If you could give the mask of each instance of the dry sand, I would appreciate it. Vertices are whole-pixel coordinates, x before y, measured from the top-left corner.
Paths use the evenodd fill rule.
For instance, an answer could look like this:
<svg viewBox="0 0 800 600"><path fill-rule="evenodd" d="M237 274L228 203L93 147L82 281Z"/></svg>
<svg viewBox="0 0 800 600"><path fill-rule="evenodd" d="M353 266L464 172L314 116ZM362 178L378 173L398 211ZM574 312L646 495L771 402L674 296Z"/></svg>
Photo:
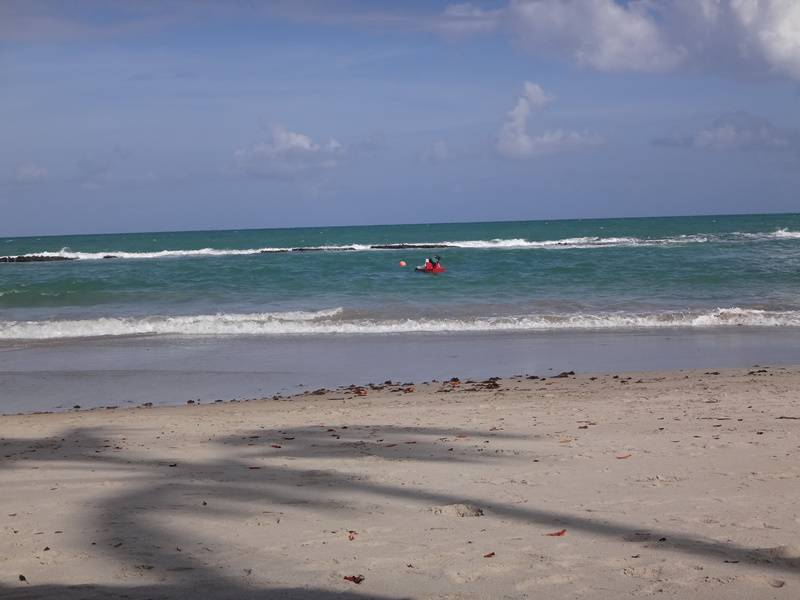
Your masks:
<svg viewBox="0 0 800 600"><path fill-rule="evenodd" d="M800 598L800 368L755 368L708 373L702 371L501 380L495 383L433 383L404 391L396 385L356 393L352 390L282 399L168 408L146 408L0 417L0 598L14 598L609 598L656 596L667 598Z"/></svg>

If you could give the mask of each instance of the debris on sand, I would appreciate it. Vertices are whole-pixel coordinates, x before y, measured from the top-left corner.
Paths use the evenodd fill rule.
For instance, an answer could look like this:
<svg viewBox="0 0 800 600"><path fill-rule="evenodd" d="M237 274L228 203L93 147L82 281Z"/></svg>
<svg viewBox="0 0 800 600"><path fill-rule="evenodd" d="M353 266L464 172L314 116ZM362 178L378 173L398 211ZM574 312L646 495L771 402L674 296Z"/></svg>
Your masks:
<svg viewBox="0 0 800 600"><path fill-rule="evenodd" d="M479 507L473 505L463 504L452 504L448 505L432 507L430 511L437 515L445 515L459 517L479 517L484 515L484 511Z"/></svg>

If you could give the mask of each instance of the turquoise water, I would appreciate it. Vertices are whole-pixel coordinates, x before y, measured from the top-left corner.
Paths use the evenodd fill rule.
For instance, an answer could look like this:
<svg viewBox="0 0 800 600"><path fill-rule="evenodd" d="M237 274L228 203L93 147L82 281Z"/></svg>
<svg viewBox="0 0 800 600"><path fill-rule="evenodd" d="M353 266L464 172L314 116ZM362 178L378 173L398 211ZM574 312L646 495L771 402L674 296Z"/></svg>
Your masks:
<svg viewBox="0 0 800 600"><path fill-rule="evenodd" d="M52 262L0 263L0 339L44 339L106 335L152 334L180 336L403 333L449 331L594 329L701 328L741 326L766 327L800 327L800 214L350 227L100 235L0 239L0 257L45 256L75 259ZM414 273L413 266L438 253L448 272L435 276ZM373 245L437 244L446 247L377 249Z"/></svg>

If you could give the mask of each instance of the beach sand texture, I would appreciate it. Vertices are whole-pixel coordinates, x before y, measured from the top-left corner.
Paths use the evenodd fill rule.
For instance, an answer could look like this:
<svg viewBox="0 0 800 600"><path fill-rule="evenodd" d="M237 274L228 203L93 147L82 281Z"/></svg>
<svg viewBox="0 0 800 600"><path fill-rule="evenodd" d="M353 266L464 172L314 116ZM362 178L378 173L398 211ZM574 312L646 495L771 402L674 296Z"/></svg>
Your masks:
<svg viewBox="0 0 800 600"><path fill-rule="evenodd" d="M800 368L753 368L749 369L566 377L363 387L281 399L179 407L102 410L0 417L0 524L0 597L5 598L514 598L799 598L800 586Z"/></svg>

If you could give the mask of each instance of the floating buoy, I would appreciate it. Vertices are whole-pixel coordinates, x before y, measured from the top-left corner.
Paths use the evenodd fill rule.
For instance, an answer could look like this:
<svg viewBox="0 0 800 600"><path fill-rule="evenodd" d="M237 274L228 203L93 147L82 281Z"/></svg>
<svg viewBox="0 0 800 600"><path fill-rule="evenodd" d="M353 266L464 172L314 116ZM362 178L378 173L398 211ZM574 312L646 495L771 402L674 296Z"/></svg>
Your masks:
<svg viewBox="0 0 800 600"><path fill-rule="evenodd" d="M406 267L407 265L406 261L402 260L399 262L399 266L402 267Z"/></svg>

